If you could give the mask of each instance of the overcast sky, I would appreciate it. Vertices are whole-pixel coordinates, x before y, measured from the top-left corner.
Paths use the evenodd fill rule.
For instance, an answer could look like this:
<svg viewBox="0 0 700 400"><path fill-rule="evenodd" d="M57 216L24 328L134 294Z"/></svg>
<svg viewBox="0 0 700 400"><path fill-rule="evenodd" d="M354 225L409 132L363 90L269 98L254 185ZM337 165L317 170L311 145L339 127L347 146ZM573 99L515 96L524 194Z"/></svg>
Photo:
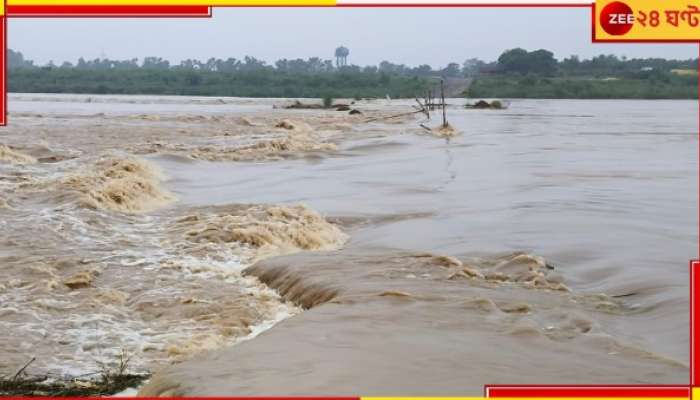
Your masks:
<svg viewBox="0 0 700 400"><path fill-rule="evenodd" d="M403 8L215 8L212 19L10 19L8 31L9 47L42 64L52 60L58 64L66 60L73 62L80 57L93 58L104 56L114 59L142 58L146 56L160 56L174 62L189 58L201 59L252 56L271 62L281 58L306 58L314 56L332 58L335 47L342 44L350 49L349 63L361 65L374 65L384 60L410 65L429 64L434 67L443 66L451 61L461 62L473 56L488 61L495 60L504 49L522 47L531 50L543 48L553 51L558 59L574 54L586 58L603 53L632 57L695 58L698 54L698 45L678 45L624 44L604 45L591 43L590 13L589 9Z"/></svg>

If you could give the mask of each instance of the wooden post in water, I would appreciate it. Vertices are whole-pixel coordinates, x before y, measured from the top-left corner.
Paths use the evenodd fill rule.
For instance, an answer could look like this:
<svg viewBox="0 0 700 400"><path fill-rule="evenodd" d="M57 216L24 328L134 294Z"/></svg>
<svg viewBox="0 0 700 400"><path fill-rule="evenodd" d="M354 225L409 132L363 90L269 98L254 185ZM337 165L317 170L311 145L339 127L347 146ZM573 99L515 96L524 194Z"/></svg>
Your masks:
<svg viewBox="0 0 700 400"><path fill-rule="evenodd" d="M447 127L448 123L446 117L446 108L444 90L444 81L442 78L440 82L441 92L441 96L443 112L443 127Z"/></svg>

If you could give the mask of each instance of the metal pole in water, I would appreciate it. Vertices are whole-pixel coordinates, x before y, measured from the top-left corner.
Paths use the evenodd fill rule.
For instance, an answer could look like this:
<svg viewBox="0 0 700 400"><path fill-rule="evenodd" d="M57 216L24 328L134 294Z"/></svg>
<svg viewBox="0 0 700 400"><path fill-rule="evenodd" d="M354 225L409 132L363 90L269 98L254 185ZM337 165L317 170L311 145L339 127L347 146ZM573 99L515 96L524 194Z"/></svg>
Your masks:
<svg viewBox="0 0 700 400"><path fill-rule="evenodd" d="M447 127L448 123L446 117L446 108L444 92L444 81L442 78L440 82L441 88L441 96L443 112L443 127Z"/></svg>

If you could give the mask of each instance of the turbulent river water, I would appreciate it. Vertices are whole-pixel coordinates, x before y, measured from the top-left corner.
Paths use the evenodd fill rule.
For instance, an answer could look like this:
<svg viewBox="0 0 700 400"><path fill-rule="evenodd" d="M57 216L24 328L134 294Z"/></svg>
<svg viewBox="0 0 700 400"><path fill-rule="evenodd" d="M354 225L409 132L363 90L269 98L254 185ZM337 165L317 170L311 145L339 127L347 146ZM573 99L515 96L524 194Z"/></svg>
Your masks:
<svg viewBox="0 0 700 400"><path fill-rule="evenodd" d="M35 371L76 375L93 371L99 362L112 362L124 349L133 355L133 369L159 371L144 394L365 394L476 393L488 383L685 383L688 375L688 261L698 255L697 102L687 101L593 101L513 100L507 110L448 109L448 121L460 134L445 139L418 127L419 118L366 120L410 111L411 102L376 100L355 103L361 116L336 111L272 109L285 100L181 98L177 97L11 95L9 127L0 132L0 369L9 374L35 355ZM253 340L247 340L285 320Z"/></svg>

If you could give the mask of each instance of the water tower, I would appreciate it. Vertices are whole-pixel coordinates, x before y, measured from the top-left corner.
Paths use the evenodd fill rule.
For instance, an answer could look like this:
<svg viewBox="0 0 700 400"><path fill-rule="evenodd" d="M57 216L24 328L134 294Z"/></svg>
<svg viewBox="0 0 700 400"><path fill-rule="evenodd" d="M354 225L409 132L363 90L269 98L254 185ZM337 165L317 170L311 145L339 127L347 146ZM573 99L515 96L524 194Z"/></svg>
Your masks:
<svg viewBox="0 0 700 400"><path fill-rule="evenodd" d="M343 46L339 46L341 47L336 48L335 53L336 63L336 67L339 68L347 66L347 58L349 54L349 49Z"/></svg>

